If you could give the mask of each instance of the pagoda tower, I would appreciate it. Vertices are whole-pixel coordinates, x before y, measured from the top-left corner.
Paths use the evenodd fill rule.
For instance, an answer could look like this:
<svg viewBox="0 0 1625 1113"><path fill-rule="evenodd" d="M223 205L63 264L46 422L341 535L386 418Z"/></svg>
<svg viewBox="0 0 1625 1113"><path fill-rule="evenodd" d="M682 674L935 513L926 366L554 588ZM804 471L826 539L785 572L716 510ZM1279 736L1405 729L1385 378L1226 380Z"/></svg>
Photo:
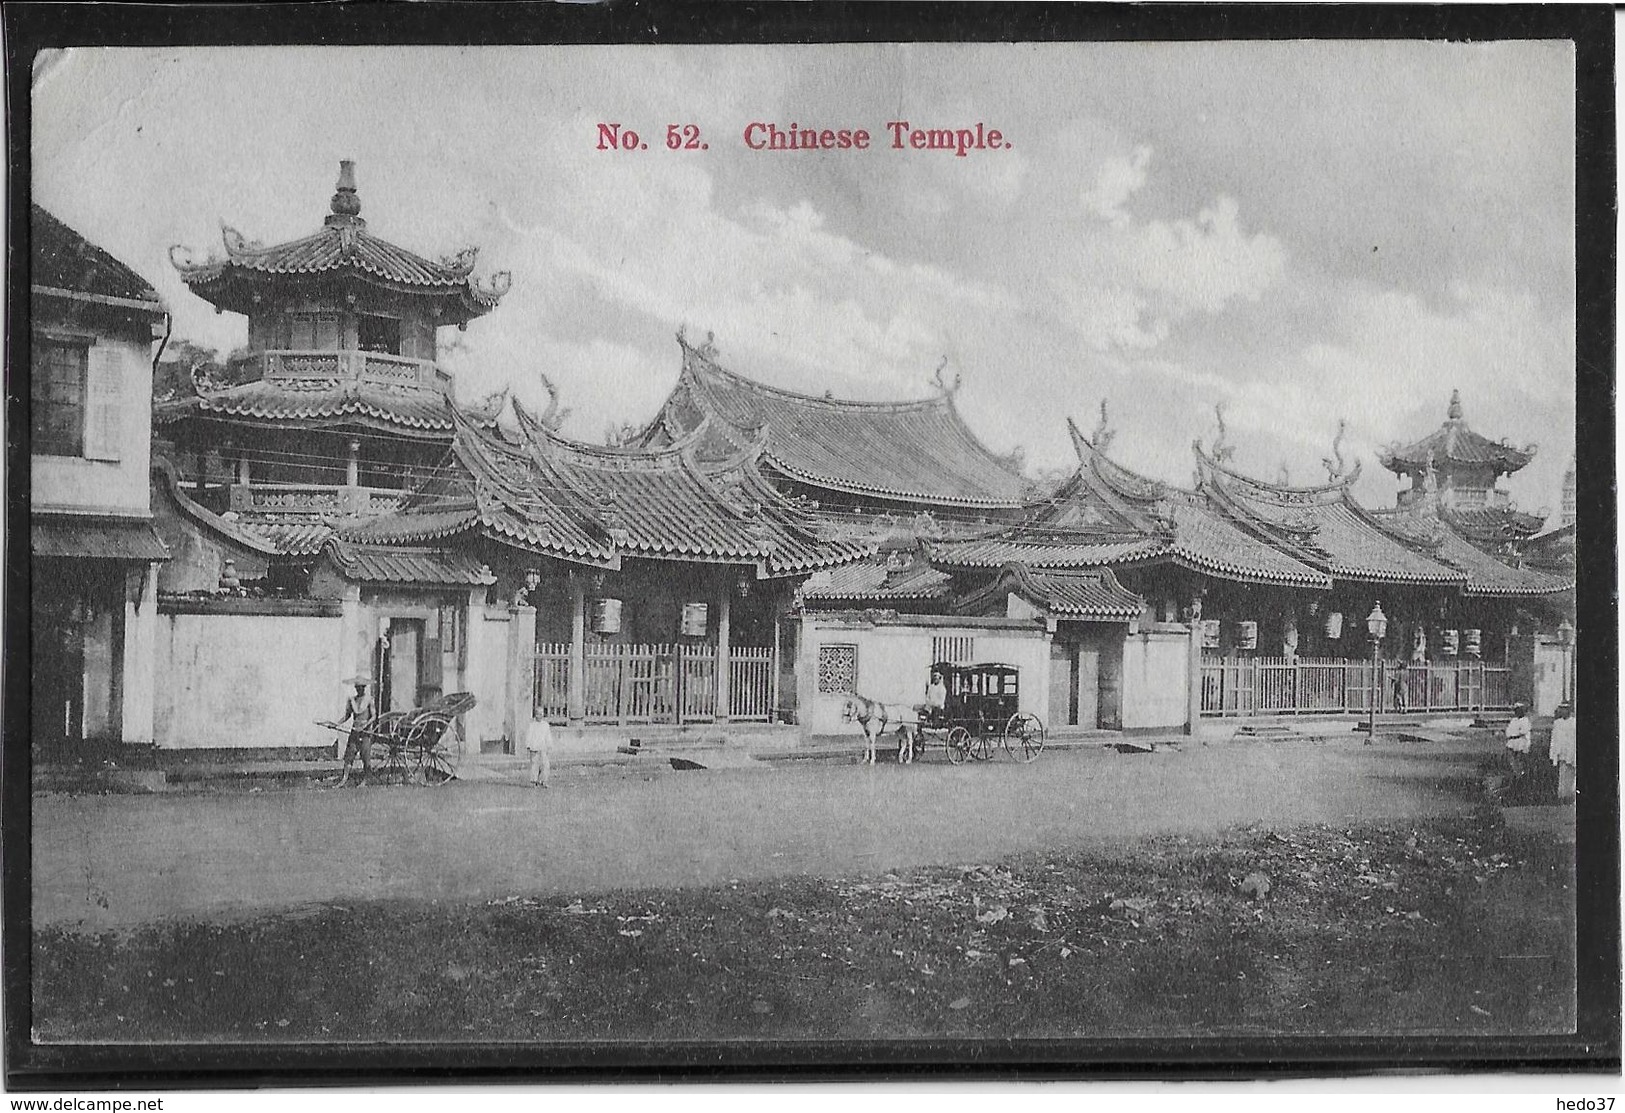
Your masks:
<svg viewBox="0 0 1625 1113"><path fill-rule="evenodd" d="M452 440L453 376L437 364L442 329L465 327L497 306L510 283L505 271L483 282L473 277L477 248L470 247L434 262L372 234L366 225L352 161L344 160L322 226L311 235L271 246L250 242L233 228L223 228L224 256L195 261L174 247L170 257L189 289L221 311L247 316L248 345L228 358L226 384L193 380L194 395L155 405L154 418L186 497L288 556L310 556L339 522L394 510L407 490L443 458ZM466 411L476 422L493 422L503 399Z"/></svg>
<svg viewBox="0 0 1625 1113"><path fill-rule="evenodd" d="M1520 512L1513 504L1509 492L1497 484L1501 476L1516 473L1532 460L1537 450L1534 444L1518 447L1503 439L1496 442L1467 426L1459 390L1452 390L1444 425L1421 439L1403 446L1394 445L1379 452L1380 463L1398 476L1410 478L1410 486L1398 492L1398 509L1444 517L1473 542L1492 547L1520 540L1539 531L1546 515Z"/></svg>

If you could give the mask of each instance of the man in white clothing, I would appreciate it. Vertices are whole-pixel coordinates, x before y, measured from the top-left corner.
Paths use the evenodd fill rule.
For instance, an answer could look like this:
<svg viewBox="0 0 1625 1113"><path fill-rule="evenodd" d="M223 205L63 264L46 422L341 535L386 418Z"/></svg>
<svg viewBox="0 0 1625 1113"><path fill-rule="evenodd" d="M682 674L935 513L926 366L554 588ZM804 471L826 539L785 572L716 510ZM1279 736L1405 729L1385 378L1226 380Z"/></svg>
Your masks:
<svg viewBox="0 0 1625 1113"><path fill-rule="evenodd" d="M1549 754L1550 759L1557 771L1557 796L1561 803L1573 803L1576 793L1577 745L1576 721L1570 704L1558 706L1552 726Z"/></svg>
<svg viewBox="0 0 1625 1113"><path fill-rule="evenodd" d="M530 775L529 782L532 787L548 787L550 772L551 726L545 718L535 718L531 724L526 739L526 747L529 753L530 763Z"/></svg>
<svg viewBox="0 0 1625 1113"><path fill-rule="evenodd" d="M1508 791L1514 795L1518 792L1527 772L1528 758L1532 743L1532 725L1527 713L1527 705L1521 702L1513 704L1513 717L1505 727L1505 748L1509 770L1512 778Z"/></svg>

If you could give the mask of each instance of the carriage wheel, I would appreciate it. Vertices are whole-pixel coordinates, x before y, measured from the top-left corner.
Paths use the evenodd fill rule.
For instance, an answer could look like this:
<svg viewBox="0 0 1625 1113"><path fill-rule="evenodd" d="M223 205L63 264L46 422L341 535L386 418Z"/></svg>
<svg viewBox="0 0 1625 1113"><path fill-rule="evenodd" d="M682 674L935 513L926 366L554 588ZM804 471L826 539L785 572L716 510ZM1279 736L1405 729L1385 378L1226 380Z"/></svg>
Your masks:
<svg viewBox="0 0 1625 1113"><path fill-rule="evenodd" d="M993 752L993 738L979 729L974 735L969 734L968 747L970 756L975 760L984 762L991 759Z"/></svg>
<svg viewBox="0 0 1625 1113"><path fill-rule="evenodd" d="M1024 762L1030 762L1036 759L1043 750L1045 742L1045 729L1040 719L1033 714L1017 713L1010 718L1005 727L1003 738L1003 746L1012 756Z"/></svg>
<svg viewBox="0 0 1625 1113"><path fill-rule="evenodd" d="M378 772L380 779L391 778L403 782L410 776L410 769L407 750L396 738L389 741L375 744L373 752L375 768Z"/></svg>
<svg viewBox="0 0 1625 1113"><path fill-rule="evenodd" d="M419 772L425 784L431 786L441 785L454 778L455 772L447 758L444 750L437 746L419 750Z"/></svg>
<svg viewBox="0 0 1625 1113"><path fill-rule="evenodd" d="M955 727L948 731L944 743L950 763L956 766L963 764L970 755L970 736L968 731L961 727Z"/></svg>

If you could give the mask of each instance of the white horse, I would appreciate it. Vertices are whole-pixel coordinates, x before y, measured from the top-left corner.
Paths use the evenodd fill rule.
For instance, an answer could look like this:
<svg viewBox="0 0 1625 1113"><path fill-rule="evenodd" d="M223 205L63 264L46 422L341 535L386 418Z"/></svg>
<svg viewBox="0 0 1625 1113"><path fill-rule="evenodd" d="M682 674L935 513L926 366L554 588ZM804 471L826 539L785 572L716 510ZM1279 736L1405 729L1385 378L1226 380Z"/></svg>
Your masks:
<svg viewBox="0 0 1625 1113"><path fill-rule="evenodd" d="M878 738L892 726L896 726L898 734L897 763L902 764L912 763L914 758L915 734L918 724L918 712L912 707L897 703L888 704L856 694L843 701L842 722L859 723L866 741L865 763L875 765Z"/></svg>

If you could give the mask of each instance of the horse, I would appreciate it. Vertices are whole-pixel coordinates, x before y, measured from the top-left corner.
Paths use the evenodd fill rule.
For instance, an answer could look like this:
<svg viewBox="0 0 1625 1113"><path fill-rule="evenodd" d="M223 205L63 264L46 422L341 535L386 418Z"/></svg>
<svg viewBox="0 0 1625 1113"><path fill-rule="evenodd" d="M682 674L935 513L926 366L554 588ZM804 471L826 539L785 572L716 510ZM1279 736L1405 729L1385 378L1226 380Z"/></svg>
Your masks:
<svg viewBox="0 0 1625 1113"><path fill-rule="evenodd" d="M864 763L872 765L876 762L877 739L892 725L896 725L898 732L897 764L913 763L915 747L915 729L918 724L918 715L914 708L901 704L889 704L855 694L843 701L842 722L857 722L863 731L866 742Z"/></svg>

